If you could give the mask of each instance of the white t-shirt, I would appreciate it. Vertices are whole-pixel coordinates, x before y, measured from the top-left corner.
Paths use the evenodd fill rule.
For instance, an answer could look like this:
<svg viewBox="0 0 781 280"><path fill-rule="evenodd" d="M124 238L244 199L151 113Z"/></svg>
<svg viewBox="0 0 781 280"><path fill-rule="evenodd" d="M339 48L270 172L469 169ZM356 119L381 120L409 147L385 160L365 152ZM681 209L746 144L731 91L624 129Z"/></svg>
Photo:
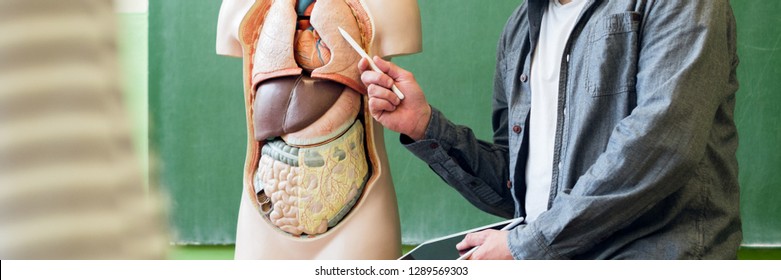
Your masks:
<svg viewBox="0 0 781 280"><path fill-rule="evenodd" d="M527 188L525 202L527 215L525 220L532 221L547 209L551 186L557 114L560 68L565 45L580 13L585 5L586 0L573 0L567 4L563 5L557 0L551 0L543 16L541 26L539 38L533 59L530 79L532 92L529 131L529 151L526 172L526 178Z"/></svg>

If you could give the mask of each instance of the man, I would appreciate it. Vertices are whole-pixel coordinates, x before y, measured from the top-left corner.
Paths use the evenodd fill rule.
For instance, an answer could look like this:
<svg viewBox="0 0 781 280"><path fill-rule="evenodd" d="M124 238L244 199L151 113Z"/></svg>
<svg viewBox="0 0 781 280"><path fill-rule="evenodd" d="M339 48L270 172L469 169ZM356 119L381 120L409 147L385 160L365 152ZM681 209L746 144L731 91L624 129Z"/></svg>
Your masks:
<svg viewBox="0 0 781 280"><path fill-rule="evenodd" d="M735 259L742 236L739 214L739 190L736 155L737 135L733 115L737 82L736 28L728 0L656 1L646 0L527 0L510 17L498 45L493 108L494 144L477 140L469 128L455 125L429 105L411 73L378 58L373 59L384 73L369 72L366 60L360 62L363 82L368 86L370 114L387 128L402 133L401 142L474 205L487 212L505 217L527 217L527 225L508 231L489 231L468 235L457 247L461 250L480 245L471 259ZM407 96L402 102L389 89L395 83Z"/></svg>

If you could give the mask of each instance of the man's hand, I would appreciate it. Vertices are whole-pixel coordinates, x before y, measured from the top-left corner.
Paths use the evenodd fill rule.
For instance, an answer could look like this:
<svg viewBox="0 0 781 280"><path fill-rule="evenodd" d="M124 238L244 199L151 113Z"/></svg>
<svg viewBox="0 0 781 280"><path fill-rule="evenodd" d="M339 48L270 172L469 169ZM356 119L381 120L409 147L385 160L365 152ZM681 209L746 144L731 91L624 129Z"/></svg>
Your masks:
<svg viewBox="0 0 781 280"><path fill-rule="evenodd" d="M507 244L507 242L509 231L488 230L467 234L463 240L455 246L460 251L467 251L476 246L481 246L467 259L472 260L512 260L513 258Z"/></svg>
<svg viewBox="0 0 781 280"><path fill-rule="evenodd" d="M366 59L361 59L358 65L359 69L362 73L361 79L368 89L369 102L368 106L372 117L386 127L394 131L404 134L417 141L424 137L431 115L431 109L419 85L414 78L413 74L399 67L392 63L375 56L373 61L383 73L374 72ZM394 84L405 94L403 102L390 90Z"/></svg>

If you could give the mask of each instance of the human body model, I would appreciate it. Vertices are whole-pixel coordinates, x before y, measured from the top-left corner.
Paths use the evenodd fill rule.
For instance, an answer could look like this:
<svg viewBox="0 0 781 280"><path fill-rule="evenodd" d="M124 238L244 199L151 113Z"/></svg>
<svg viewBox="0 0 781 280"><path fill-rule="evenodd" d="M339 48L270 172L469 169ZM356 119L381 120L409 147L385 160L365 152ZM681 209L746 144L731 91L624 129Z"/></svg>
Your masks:
<svg viewBox="0 0 781 280"><path fill-rule="evenodd" d="M218 26L217 50L219 54L243 57L245 94L249 138L244 173L244 187L239 213L235 258L240 259L392 259L400 255L400 232L396 198L389 172L381 127L366 114L366 89L361 82L356 64L361 59L340 36L337 30L341 26L362 44L370 54L386 57L419 52L421 47L419 10L416 1L344 0L264 0L250 1L224 0Z"/></svg>

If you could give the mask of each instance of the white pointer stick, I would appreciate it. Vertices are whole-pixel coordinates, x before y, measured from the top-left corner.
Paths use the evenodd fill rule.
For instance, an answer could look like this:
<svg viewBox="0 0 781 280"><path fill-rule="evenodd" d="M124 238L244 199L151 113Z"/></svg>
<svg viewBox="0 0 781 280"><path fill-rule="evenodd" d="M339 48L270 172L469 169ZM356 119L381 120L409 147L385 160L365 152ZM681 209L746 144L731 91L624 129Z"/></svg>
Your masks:
<svg viewBox="0 0 781 280"><path fill-rule="evenodd" d="M512 222L501 229L503 231L511 230L521 224L525 219L524 217L515 218ZM475 246L463 255L458 258L457 260L465 260L471 257L471 255L481 246Z"/></svg>
<svg viewBox="0 0 781 280"><path fill-rule="evenodd" d="M383 73L376 65L371 58L353 38L344 30L340 27L338 27L339 31L344 39L358 52L361 57L365 58L369 63L372 70L376 72ZM397 96L400 100L404 100L404 94L399 90L395 84L392 86L392 90Z"/></svg>

